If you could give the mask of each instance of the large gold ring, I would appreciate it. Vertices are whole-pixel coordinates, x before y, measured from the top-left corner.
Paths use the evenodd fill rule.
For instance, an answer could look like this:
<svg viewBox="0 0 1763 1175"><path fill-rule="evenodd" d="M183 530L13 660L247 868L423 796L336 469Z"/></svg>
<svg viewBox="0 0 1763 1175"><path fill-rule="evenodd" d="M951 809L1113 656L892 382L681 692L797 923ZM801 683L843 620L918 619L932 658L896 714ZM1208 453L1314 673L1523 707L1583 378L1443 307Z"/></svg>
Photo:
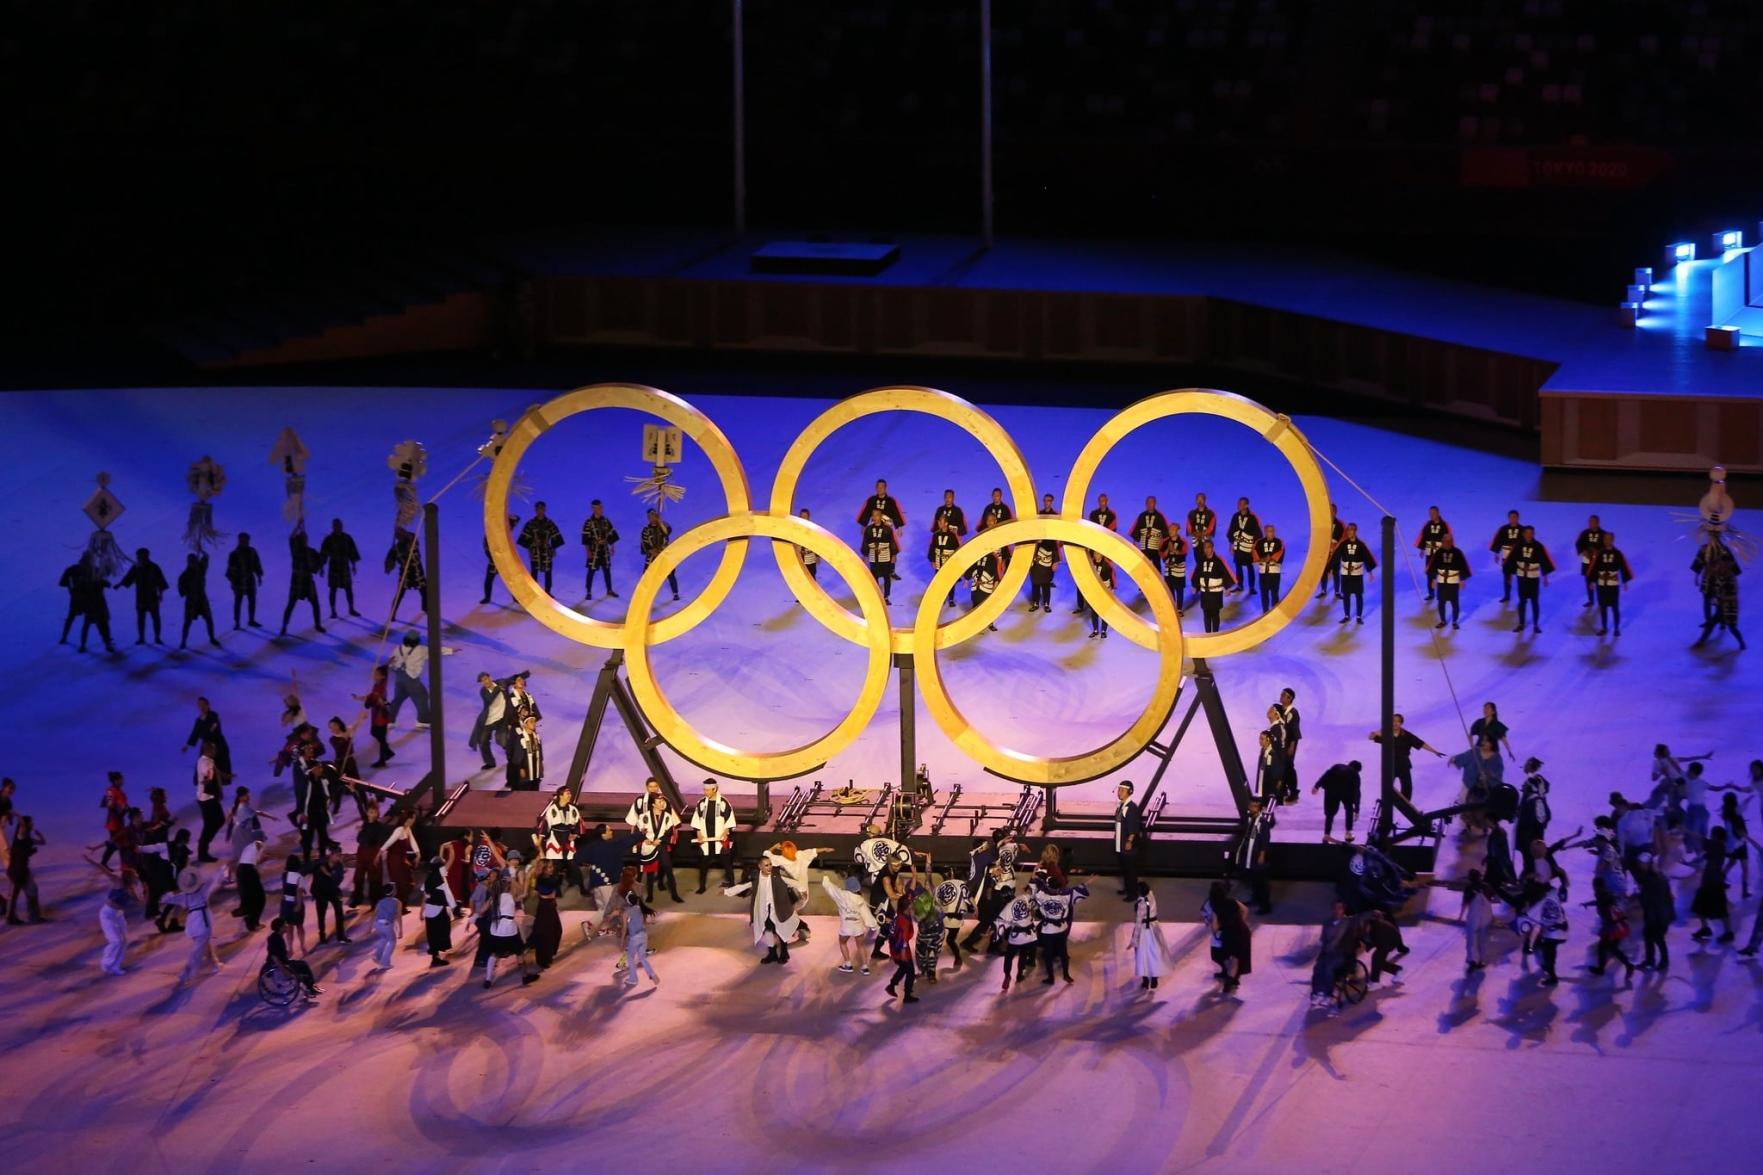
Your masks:
<svg viewBox="0 0 1763 1175"><path fill-rule="evenodd" d="M1035 488L1025 461L1012 436L991 416L969 401L940 390L914 386L891 386L868 390L839 402L816 417L792 443L782 460L770 495L769 512L776 516L793 515L796 489L809 457L828 436L845 425L868 416L891 411L912 411L945 420L973 436L998 461L1018 519L1036 514ZM866 639L859 619L844 608L806 571L798 551L774 544L774 556L797 601L819 622L844 640L861 645ZM935 648L949 648L975 636L1003 614L1028 577L1028 561L1014 559L1007 567L995 593L987 603L932 631ZM899 654L913 654L919 626L904 626L891 630L892 650Z"/></svg>
<svg viewBox="0 0 1763 1175"><path fill-rule="evenodd" d="M485 535L492 563L520 607L554 631L581 644L608 649L626 648L626 623L598 620L561 604L540 587L516 551L506 524L510 486L521 459L532 443L559 422L583 412L604 408L626 408L656 416L679 428L704 452L719 480L731 515L747 513L752 505L745 471L727 436L705 414L681 398L655 388L636 384L609 383L579 387L529 411L512 426L487 478L484 499ZM645 615L644 628L652 644L666 642L696 627L728 596L741 570L748 546L743 539L729 543L704 590L681 608L650 624Z"/></svg>
<svg viewBox="0 0 1763 1175"><path fill-rule="evenodd" d="M740 512L700 524L676 538L658 553L633 590L625 627L626 665L635 699L664 741L684 758L713 773L741 779L769 780L790 778L815 769L849 746L872 720L888 688L892 658L887 609L881 591L858 555L823 527L799 517ZM718 541L741 542L749 535L812 550L837 571L852 589L863 614L859 626L869 653L862 690L854 707L831 732L803 746L779 752L746 752L704 737L675 709L655 679L650 659L651 609L664 580L690 555ZM652 623L657 630L665 620Z"/></svg>
<svg viewBox="0 0 1763 1175"><path fill-rule="evenodd" d="M1076 459L1066 485L1062 515L1081 518L1092 480L1104 458L1125 436L1148 422L1185 414L1207 414L1237 421L1259 433L1287 459L1304 490L1309 520L1309 539L1304 564L1275 607L1249 623L1227 631L1187 635L1187 654L1193 658L1218 656L1254 647L1290 623L1309 601L1311 591L1319 584L1331 553L1332 519L1323 471L1305 439L1288 418L1241 396L1217 390L1189 388L1162 392L1134 403L1116 414L1093 435ZM1123 606L1110 610L1108 602L1120 603L1102 588L1086 560L1071 561L1072 581L1086 601L1103 603L1103 616L1123 635L1143 646L1151 629L1145 620ZM1156 590L1144 592L1155 608L1158 598L1167 598L1166 585L1159 583ZM1138 561L1149 563L1141 551Z"/></svg>
<svg viewBox="0 0 1763 1175"><path fill-rule="evenodd" d="M914 626L918 646L932 651L915 661L917 685L932 718L964 754L999 775L1021 782L1051 787L1088 781L1112 772L1141 752L1166 722L1181 687L1183 640L1179 615L1157 569L1126 538L1087 520L1055 516L1033 516L1006 523L973 537L935 574L921 601ZM1136 617L1138 634L1122 633L1159 654L1158 672L1153 695L1144 710L1123 734L1100 748L1078 755L1051 757L1031 755L1000 746L984 736L958 711L941 678L933 642L940 606L966 568L983 555L1011 544L1052 540L1089 550L1111 559L1140 587L1152 608L1154 627ZM1092 601L1107 594L1091 572ZM1087 559L1069 561L1074 568L1080 563L1089 571Z"/></svg>

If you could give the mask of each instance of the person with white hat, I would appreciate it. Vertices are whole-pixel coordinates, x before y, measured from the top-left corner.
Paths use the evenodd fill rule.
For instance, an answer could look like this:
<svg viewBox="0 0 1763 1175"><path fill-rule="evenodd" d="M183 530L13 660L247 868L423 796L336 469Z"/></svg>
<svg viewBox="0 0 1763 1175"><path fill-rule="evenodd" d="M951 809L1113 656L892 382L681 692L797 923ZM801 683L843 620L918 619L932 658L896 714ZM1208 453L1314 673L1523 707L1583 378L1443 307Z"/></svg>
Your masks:
<svg viewBox="0 0 1763 1175"><path fill-rule="evenodd" d="M191 944L190 953L178 981L181 985L193 978L199 965L206 959L217 973L225 968L212 943L213 925L209 901L215 882L205 883L196 868L185 868L177 878L177 892L161 899L163 903L177 906L185 911L185 933Z"/></svg>

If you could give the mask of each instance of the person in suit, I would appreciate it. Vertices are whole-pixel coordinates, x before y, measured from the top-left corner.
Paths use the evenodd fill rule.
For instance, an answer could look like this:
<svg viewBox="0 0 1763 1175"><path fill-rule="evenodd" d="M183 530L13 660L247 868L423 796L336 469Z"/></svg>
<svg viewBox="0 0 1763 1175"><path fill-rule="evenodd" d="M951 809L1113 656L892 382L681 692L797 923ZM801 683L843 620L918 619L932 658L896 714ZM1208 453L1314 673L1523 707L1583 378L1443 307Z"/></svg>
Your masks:
<svg viewBox="0 0 1763 1175"><path fill-rule="evenodd" d="M478 691L480 699L480 713L475 721L468 740L468 748L480 751L484 770L492 769L496 766L491 749L492 743L504 742L507 728L508 700L507 692L515 681L523 679L523 673L495 680L486 672L480 672L477 678Z"/></svg>
<svg viewBox="0 0 1763 1175"><path fill-rule="evenodd" d="M1121 876L1119 895L1123 900L1136 901L1137 895L1138 869L1143 847L1143 822L1141 808L1132 798L1134 785L1129 781L1122 781L1117 787L1117 805L1114 815L1114 847Z"/></svg>

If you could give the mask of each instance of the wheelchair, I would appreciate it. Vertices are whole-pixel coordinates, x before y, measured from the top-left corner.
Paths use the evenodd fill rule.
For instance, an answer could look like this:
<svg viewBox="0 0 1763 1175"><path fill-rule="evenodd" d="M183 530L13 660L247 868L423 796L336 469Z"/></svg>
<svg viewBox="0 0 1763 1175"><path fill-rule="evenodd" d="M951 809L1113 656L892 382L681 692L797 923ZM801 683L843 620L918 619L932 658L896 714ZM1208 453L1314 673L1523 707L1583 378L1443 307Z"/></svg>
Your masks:
<svg viewBox="0 0 1763 1175"><path fill-rule="evenodd" d="M274 961L268 961L261 969L257 987L261 999L270 1006L286 1009L302 998L302 984L290 970Z"/></svg>
<svg viewBox="0 0 1763 1175"><path fill-rule="evenodd" d="M1343 964L1333 991L1336 1009L1358 1004L1366 997L1370 987L1369 970L1364 960L1356 956L1350 962Z"/></svg>

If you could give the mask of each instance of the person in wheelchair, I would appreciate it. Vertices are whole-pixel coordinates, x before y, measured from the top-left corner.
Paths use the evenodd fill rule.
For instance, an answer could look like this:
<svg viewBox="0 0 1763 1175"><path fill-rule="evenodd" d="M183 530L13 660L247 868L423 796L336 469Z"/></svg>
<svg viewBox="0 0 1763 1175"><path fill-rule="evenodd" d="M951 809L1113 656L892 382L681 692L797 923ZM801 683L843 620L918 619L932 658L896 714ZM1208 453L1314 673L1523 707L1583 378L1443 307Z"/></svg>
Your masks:
<svg viewBox="0 0 1763 1175"><path fill-rule="evenodd" d="M1313 1007L1333 1007L1337 985L1356 967L1360 948L1361 920L1359 916L1349 914L1345 903L1337 899L1333 904L1329 919L1323 924L1319 954L1313 967L1311 983L1311 1001Z"/></svg>
<svg viewBox="0 0 1763 1175"><path fill-rule="evenodd" d="M291 957L285 934L283 919L277 918L271 922L271 929L263 971L278 968L293 976L300 985L301 992L309 1001L322 993L322 988L317 986L314 974L309 964Z"/></svg>

